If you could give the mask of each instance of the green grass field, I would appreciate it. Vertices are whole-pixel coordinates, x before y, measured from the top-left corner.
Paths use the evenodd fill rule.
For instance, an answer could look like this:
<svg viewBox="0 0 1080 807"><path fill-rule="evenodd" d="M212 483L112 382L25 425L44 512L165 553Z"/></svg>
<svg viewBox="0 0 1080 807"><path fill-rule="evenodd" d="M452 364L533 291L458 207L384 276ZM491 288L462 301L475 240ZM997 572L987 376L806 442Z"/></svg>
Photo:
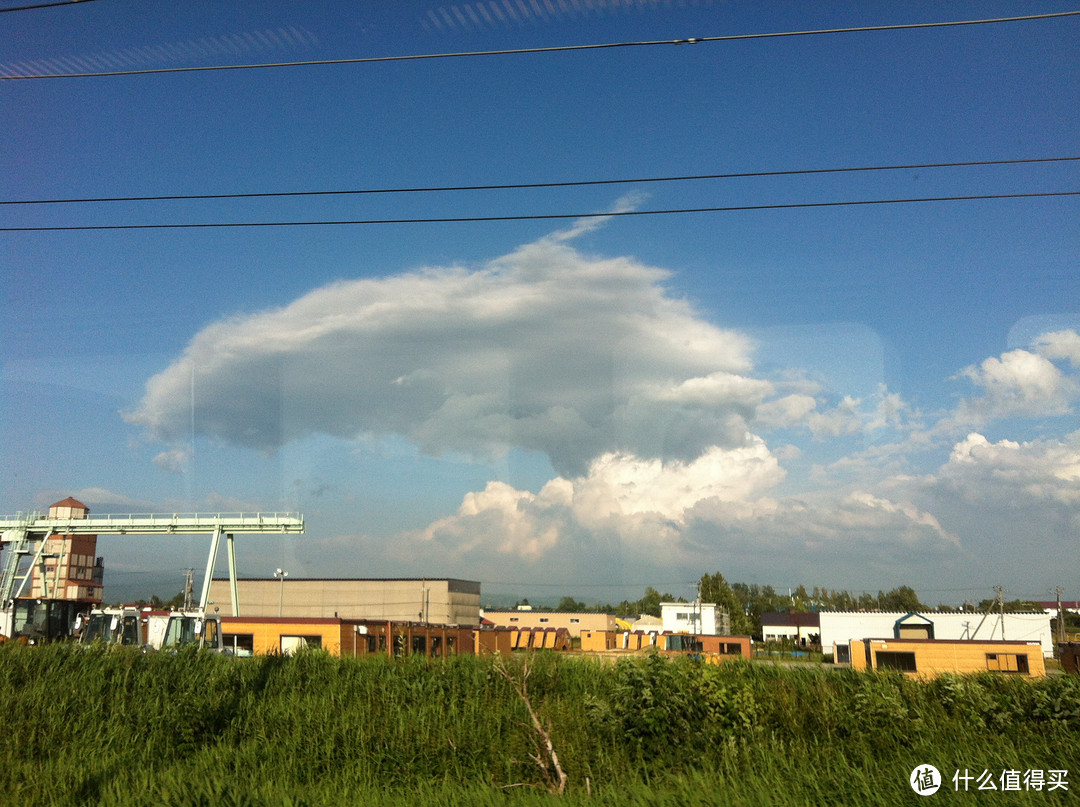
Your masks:
<svg viewBox="0 0 1080 807"><path fill-rule="evenodd" d="M789 668L741 661L718 666L654 657L605 664L578 657L536 654L528 658L527 695L550 739L566 777L566 792L553 794L557 776L519 691L527 660L461 657L443 661L333 658L321 653L239 659L190 652L176 656L61 645L31 647L0 645L0 696L5 726L0 754L0 803L7 805L310 805L766 805L927 803L908 784L909 773L921 763L937 766L947 782L929 803L1067 804L1080 794L1080 678L1062 676L1036 681L1007 676L944 677L932 682L802 665ZM1069 790L954 793L952 772L967 768L971 773L1068 769Z"/></svg>

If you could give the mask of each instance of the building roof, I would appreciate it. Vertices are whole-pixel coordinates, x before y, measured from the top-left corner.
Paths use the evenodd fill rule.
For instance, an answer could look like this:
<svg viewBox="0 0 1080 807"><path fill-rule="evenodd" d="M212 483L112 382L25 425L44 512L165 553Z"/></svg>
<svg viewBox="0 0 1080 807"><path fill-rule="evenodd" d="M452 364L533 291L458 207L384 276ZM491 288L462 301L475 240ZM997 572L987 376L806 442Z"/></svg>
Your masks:
<svg viewBox="0 0 1080 807"><path fill-rule="evenodd" d="M556 609L552 609L532 607L527 609L511 608L499 608L483 607L482 609L485 613L502 614L556 614L570 616L606 616L611 615L604 612L592 611L563 611Z"/></svg>
<svg viewBox="0 0 1080 807"><path fill-rule="evenodd" d="M290 576L285 578L285 583L302 582L387 582L391 583L402 582L419 582L438 583L442 582L455 583L462 583L479 586L480 582L456 578L438 577L408 577L386 578L340 577L294 577ZM269 582L280 583L282 578L272 577L238 577L238 582ZM229 582L229 578L214 576L213 582Z"/></svg>
<svg viewBox="0 0 1080 807"><path fill-rule="evenodd" d="M915 620L921 620L923 624L933 625L933 622L927 615L916 612L910 612L896 620L896 624L898 625L902 624L907 625L914 623Z"/></svg>
<svg viewBox="0 0 1080 807"><path fill-rule="evenodd" d="M820 627L819 613L815 612L766 612L761 614L760 622L762 626Z"/></svg>
<svg viewBox="0 0 1080 807"><path fill-rule="evenodd" d="M1041 645L1040 640L1020 639L1005 640L995 639L940 639L918 638L897 638L879 637L877 638L865 638L858 641L902 645L930 645L930 646L951 644L971 646L978 645L1004 646L1009 645Z"/></svg>
<svg viewBox="0 0 1080 807"><path fill-rule="evenodd" d="M936 611L932 610L922 611L890 611L875 609L860 610L824 609L817 613L829 616L895 616L899 618L904 618L913 614L929 618L945 616L970 615L980 616L984 612L976 611ZM1007 615L1022 615L1041 614L1043 611L1031 610L1011 610L1003 612ZM996 610L992 612L996 615L1000 613Z"/></svg>
<svg viewBox="0 0 1080 807"><path fill-rule="evenodd" d="M87 506L72 497L69 497L61 501L50 505L50 508L61 507L77 508L85 510L90 510Z"/></svg>

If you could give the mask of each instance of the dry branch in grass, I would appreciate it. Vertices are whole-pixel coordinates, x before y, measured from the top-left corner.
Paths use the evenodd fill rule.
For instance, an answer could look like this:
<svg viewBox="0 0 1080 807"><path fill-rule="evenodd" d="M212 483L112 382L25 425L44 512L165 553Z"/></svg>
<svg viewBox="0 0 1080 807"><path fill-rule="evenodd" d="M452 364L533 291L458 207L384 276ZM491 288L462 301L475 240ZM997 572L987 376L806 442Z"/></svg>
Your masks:
<svg viewBox="0 0 1080 807"><path fill-rule="evenodd" d="M495 666L498 671L511 685L527 709L538 739L538 750L530 756L542 772L549 791L562 794L565 790L567 777L562 769L549 732L542 723L532 705L527 692L527 682L530 672L528 659L524 662L520 684L510 673L499 659Z"/></svg>

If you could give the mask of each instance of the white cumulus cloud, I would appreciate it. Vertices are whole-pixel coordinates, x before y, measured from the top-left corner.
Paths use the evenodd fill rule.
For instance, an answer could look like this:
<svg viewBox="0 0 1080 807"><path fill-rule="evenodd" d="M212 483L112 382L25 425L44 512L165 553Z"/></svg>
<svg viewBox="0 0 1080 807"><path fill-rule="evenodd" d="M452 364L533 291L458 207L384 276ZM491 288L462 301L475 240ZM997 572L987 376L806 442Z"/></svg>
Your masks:
<svg viewBox="0 0 1080 807"><path fill-rule="evenodd" d="M194 336L180 358L148 381L140 404L124 416L159 440L179 446L191 438L192 422L197 434L270 452L296 438L315 432L348 439L369 435L401 435L432 455L453 451L489 460L516 446L545 453L560 474L580 476L596 457L615 451L648 458L692 461L713 446L741 447L756 406L772 391L769 383L751 377L750 342L745 336L704 322L687 302L669 296L664 287L668 272L627 258L585 257L566 242L584 226L523 246L476 269L436 267L384 278L343 281L315 290L286 306L213 323ZM160 454L159 465L178 471L183 456L175 451Z"/></svg>
<svg viewBox="0 0 1080 807"><path fill-rule="evenodd" d="M1036 340L1035 349L1041 355L1052 360L1067 359L1072 366L1080 368L1080 335L1071 329L1043 334Z"/></svg>
<svg viewBox="0 0 1080 807"><path fill-rule="evenodd" d="M613 453L594 460L586 476L553 479L536 495L499 482L490 482L484 491L466 494L457 513L401 539L415 553L435 553L451 562L468 557L470 564L487 564L490 558L514 557L547 568L581 568L598 563L611 565L632 557L638 564L651 557L655 567L682 564L705 568L721 557L745 556L757 567L789 568L801 558L841 558L847 567L870 561L903 565L958 553L960 541L931 514L908 501L860 490L831 493L810 498L775 498L768 495L786 475L761 439L754 437L747 446L734 449L713 449L692 463L639 459Z"/></svg>
<svg viewBox="0 0 1080 807"><path fill-rule="evenodd" d="M1067 359L1075 366L1080 366L1076 360L1080 353L1080 338L1073 330L1042 335L1036 342L1036 351L1020 349L1009 351L998 357L989 357L977 365L968 366L961 371L960 376L968 379L979 388L981 395L962 400L953 416L946 419L945 424L969 424L978 425L994 420L1013 416L1028 417L1064 415L1072 412L1071 405L1080 395L1080 384L1077 379L1057 366L1053 360Z"/></svg>
<svg viewBox="0 0 1080 807"><path fill-rule="evenodd" d="M935 484L954 490L963 490L966 497L1004 505L1045 501L1075 506L1080 505L1080 432L1076 432L1061 440L1040 440L1025 442L1006 440L992 442L980 433L972 433L954 445L947 463L940 469Z"/></svg>

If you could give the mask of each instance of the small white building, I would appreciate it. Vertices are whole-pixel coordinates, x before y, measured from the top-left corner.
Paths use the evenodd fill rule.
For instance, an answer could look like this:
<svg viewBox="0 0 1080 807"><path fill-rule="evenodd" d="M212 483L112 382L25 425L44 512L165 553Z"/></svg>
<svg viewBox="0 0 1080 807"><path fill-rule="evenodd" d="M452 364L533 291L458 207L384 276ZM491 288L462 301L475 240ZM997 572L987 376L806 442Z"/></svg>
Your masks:
<svg viewBox="0 0 1080 807"><path fill-rule="evenodd" d="M641 614L638 619L634 620L630 623L632 631L654 632L658 633L663 631L663 621L658 617L646 614Z"/></svg>
<svg viewBox="0 0 1080 807"><path fill-rule="evenodd" d="M689 603L660 603L662 627L664 632L710 635L730 635L730 619L725 610L714 603L705 603L697 601Z"/></svg>

